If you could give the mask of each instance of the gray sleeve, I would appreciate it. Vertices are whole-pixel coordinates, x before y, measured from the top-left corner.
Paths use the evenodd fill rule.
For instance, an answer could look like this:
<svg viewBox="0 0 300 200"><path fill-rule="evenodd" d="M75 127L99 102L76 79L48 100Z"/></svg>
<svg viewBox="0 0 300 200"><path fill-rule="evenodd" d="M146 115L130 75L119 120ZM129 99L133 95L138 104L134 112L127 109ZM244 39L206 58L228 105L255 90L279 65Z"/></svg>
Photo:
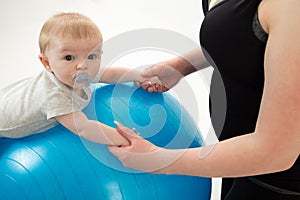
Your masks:
<svg viewBox="0 0 300 200"><path fill-rule="evenodd" d="M47 99L44 103L42 107L42 112L46 115L47 119L48 120L57 116L59 116L69 114L73 112L80 111L83 109L79 107L73 102L72 94L71 94L68 92L61 89L60 89L52 91L50 94L49 94Z"/></svg>
<svg viewBox="0 0 300 200"><path fill-rule="evenodd" d="M43 103L41 112L42 111L46 116L47 120L48 120L57 116L65 115L68 114L79 111L82 111L85 106L89 103L91 96L91 89L88 87L83 89L87 96L87 98L83 98L76 94L72 89L67 87L56 79L56 77L50 73L45 73L45 80L46 78L45 84L43 88L43 93L47 96L44 102Z"/></svg>

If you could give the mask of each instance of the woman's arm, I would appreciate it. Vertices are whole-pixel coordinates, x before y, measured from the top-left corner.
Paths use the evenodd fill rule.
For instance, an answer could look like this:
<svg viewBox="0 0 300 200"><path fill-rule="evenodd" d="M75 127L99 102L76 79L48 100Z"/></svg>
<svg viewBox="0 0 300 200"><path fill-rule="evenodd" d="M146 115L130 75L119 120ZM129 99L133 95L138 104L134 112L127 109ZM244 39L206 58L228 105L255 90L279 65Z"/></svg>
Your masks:
<svg viewBox="0 0 300 200"><path fill-rule="evenodd" d="M178 71L184 76L185 76L198 70L200 70L210 66L210 64L205 57L203 52L201 48L196 48L186 53L181 56L176 58L171 61L172 62L176 63L175 65L174 63L174 68Z"/></svg>
<svg viewBox="0 0 300 200"><path fill-rule="evenodd" d="M231 177L246 176L277 172L285 170L291 167L299 155L300 149L300 95L299 91L300 85L300 28L298 19L300 19L300 13L298 9L300 5L300 1L296 0L290 0L288 4L285 0L274 1L270 0L265 0L259 9L262 14L260 19L265 29L269 34L265 55L265 83L261 106L255 131L256 132L229 139L208 147L177 150L168 150L155 147L149 147L149 143L140 138L130 141L132 145L124 148L130 152L136 151L145 156L149 155L151 159L145 159L145 161L152 159L145 165L141 166L138 160L133 160L138 156L132 156L132 154L117 148L111 148L112 152L119 157L126 166L132 167L138 169L145 166L151 166L155 173L174 174L183 174L210 177ZM153 161L164 160L169 163L171 156L175 161L163 166L158 167L158 163ZM148 149L134 149L134 146L144 147L148 145Z"/></svg>
<svg viewBox="0 0 300 200"><path fill-rule="evenodd" d="M155 64L152 68L156 66L163 66L171 68L178 72L183 76L185 76L194 72L198 70L204 69L210 65L206 59L203 52L201 48L196 48L192 50L181 55L165 61ZM147 74L147 76L154 75L163 76L164 74L159 73L159 70L153 70L149 68L142 74Z"/></svg>
<svg viewBox="0 0 300 200"><path fill-rule="evenodd" d="M157 63L146 69L144 71L142 74L143 76L148 78L157 77L161 85L157 86L156 84L148 85L147 84L141 85L143 89L147 89L150 92L163 92L167 91L178 83L183 77L196 71L210 66L203 53L202 49L196 48L180 56L177 56L171 59Z"/></svg>

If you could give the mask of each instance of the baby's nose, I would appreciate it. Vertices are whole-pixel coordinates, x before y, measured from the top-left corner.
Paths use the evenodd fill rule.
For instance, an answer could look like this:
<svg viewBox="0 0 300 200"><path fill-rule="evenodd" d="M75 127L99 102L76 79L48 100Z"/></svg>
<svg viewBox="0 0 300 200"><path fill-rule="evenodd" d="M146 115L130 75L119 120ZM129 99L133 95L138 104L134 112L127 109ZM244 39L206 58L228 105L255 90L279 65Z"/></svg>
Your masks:
<svg viewBox="0 0 300 200"><path fill-rule="evenodd" d="M86 65L85 61L83 61L79 63L76 65L76 70L83 70L87 69L87 65Z"/></svg>

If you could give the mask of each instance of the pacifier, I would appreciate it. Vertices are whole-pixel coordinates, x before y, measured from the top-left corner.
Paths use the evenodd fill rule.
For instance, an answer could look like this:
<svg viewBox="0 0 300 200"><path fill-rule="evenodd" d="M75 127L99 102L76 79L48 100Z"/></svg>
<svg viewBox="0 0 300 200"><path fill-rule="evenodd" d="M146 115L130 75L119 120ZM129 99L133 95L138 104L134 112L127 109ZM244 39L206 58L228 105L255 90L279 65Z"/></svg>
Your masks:
<svg viewBox="0 0 300 200"><path fill-rule="evenodd" d="M76 75L75 82L78 83L85 83L89 81L89 77L87 73L81 72L83 73L79 73Z"/></svg>

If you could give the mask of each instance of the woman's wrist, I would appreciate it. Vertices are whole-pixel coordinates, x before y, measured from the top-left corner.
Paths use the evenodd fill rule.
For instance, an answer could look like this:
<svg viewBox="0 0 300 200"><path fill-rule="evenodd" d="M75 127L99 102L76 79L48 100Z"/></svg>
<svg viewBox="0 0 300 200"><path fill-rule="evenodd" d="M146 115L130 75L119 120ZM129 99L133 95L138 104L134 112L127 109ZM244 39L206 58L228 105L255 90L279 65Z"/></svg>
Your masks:
<svg viewBox="0 0 300 200"><path fill-rule="evenodd" d="M166 174L164 175L178 174L178 172L177 168L179 169L182 167L180 166L181 158L186 150L184 149L162 149L161 153L160 151L160 156L157 157L160 157L161 168L160 168L152 173L159 174Z"/></svg>
<svg viewBox="0 0 300 200"><path fill-rule="evenodd" d="M176 57L178 58L173 58L175 59L171 62L175 63L171 66L175 66L173 68L177 71L184 76L185 76L194 72L198 70L192 65L192 64L182 57Z"/></svg>

